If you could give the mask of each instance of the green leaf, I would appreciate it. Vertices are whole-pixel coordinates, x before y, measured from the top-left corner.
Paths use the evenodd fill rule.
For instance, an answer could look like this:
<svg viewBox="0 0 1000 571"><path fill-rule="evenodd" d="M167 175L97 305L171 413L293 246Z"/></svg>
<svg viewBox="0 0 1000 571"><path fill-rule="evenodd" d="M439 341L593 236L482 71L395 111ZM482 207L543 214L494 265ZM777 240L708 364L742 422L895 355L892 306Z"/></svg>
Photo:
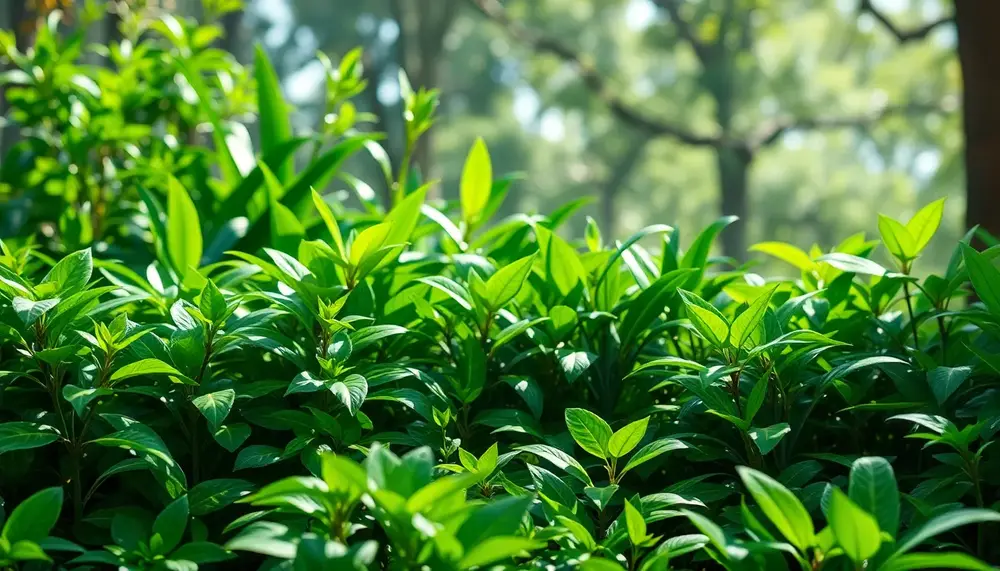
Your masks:
<svg viewBox="0 0 1000 571"><path fill-rule="evenodd" d="M626 499L624 502L624 510L626 518L626 526L628 535L630 540L633 545L637 546L643 543L647 536L646 523L641 513Z"/></svg>
<svg viewBox="0 0 1000 571"><path fill-rule="evenodd" d="M816 262L824 262L835 268L845 272L867 275L877 276L881 277L888 273L888 270L879 264L871 260L844 253L835 252L818 257Z"/></svg>
<svg viewBox="0 0 1000 571"><path fill-rule="evenodd" d="M341 231L332 211L327 203L317 191L313 188L312 193L313 203L330 234L337 254L342 258L346 258L346 251Z"/></svg>
<svg viewBox="0 0 1000 571"><path fill-rule="evenodd" d="M650 417L648 417L632 422L618 430L612 435L607 447L607 450L612 457L619 458L624 456L633 450L641 441L645 435Z"/></svg>
<svg viewBox="0 0 1000 571"><path fill-rule="evenodd" d="M495 311L501 308L514 298L526 282L536 256L533 254L524 258L517 260L495 272L486 283L486 300L491 311Z"/></svg>
<svg viewBox="0 0 1000 571"><path fill-rule="evenodd" d="M731 326L730 333L732 344L737 347L743 347L746 342L751 339L754 332L760 325L769 306L770 300L778 286L776 286L760 296L744 311L740 315L736 317Z"/></svg>
<svg viewBox="0 0 1000 571"><path fill-rule="evenodd" d="M994 316L1000 316L1000 271L988 260L981 254L965 243L961 244L964 261L971 281L976 293L980 299Z"/></svg>
<svg viewBox="0 0 1000 571"><path fill-rule="evenodd" d="M570 531L576 542L580 544L582 548L588 551L592 551L597 548L597 544L592 535L583 525L576 520L566 516L555 516L556 521Z"/></svg>
<svg viewBox="0 0 1000 571"><path fill-rule="evenodd" d="M200 294L199 309L204 316L210 321L217 323L225 317L228 310L226 299L212 280L206 280L205 284Z"/></svg>
<svg viewBox="0 0 1000 571"><path fill-rule="evenodd" d="M414 513L433 510L436 503L448 501L446 500L457 493L463 493L468 488L476 484L481 479L479 474L470 472L442 477L422 487L407 500L406 508L409 512Z"/></svg>
<svg viewBox="0 0 1000 571"><path fill-rule="evenodd" d="M629 460L619 475L623 475L627 472L667 452L676 450L687 449L688 445L680 440L668 438L662 438L654 441L639 449Z"/></svg>
<svg viewBox="0 0 1000 571"><path fill-rule="evenodd" d="M682 258L681 268L695 268L698 272L697 279L693 279L688 282L688 287L694 287L701 279L715 238L727 227L739 219L735 216L724 216L714 222L700 233Z"/></svg>
<svg viewBox="0 0 1000 571"><path fill-rule="evenodd" d="M15 561L51 561L51 558L47 555L42 547L37 543L25 540L13 543L7 555Z"/></svg>
<svg viewBox="0 0 1000 571"><path fill-rule="evenodd" d="M542 390L533 378L525 376L519 376L517 377L504 377L503 380L507 384L523 399L533 415L537 418L541 417L544 403L544 395Z"/></svg>
<svg viewBox="0 0 1000 571"><path fill-rule="evenodd" d="M781 242L763 242L751 246L748 250L764 253L790 264L803 271L810 271L814 269L816 264L806 252L793 245Z"/></svg>
<svg viewBox="0 0 1000 571"><path fill-rule="evenodd" d="M938 229L943 218L945 198L941 198L930 203L917 212L906 225L907 230L914 240L914 250L913 254L916 255L923 251Z"/></svg>
<svg viewBox="0 0 1000 571"><path fill-rule="evenodd" d="M167 251L177 273L182 279L194 270L198 269L203 251L202 235L197 211L187 191L174 177L170 176L168 182L167 237Z"/></svg>
<svg viewBox="0 0 1000 571"><path fill-rule="evenodd" d="M239 168L235 160L229 143L228 130L225 126L214 104L214 100L203 80L200 70L192 66L192 61L187 58L173 58L184 77L197 96L199 105L204 112L212 126L212 136L217 158L217 162L227 186L232 187L236 185L241 177Z"/></svg>
<svg viewBox="0 0 1000 571"><path fill-rule="evenodd" d="M254 74L256 82L259 113L260 142L262 154L268 154L292 137L291 127L287 107L283 99L279 78L262 46L258 44L255 48ZM280 183L288 184L294 175L294 165L291 157L287 157L273 169Z"/></svg>
<svg viewBox="0 0 1000 571"><path fill-rule="evenodd" d="M972 368L967 366L957 367L945 367L941 366L933 369L927 373L927 381L938 403L942 405L972 374Z"/></svg>
<svg viewBox="0 0 1000 571"><path fill-rule="evenodd" d="M219 391L196 397L191 401L206 419L211 430L215 432L229 414L232 408L235 398L235 392L232 388Z"/></svg>
<svg viewBox="0 0 1000 571"><path fill-rule="evenodd" d="M121 381L138 376L164 374L174 376L183 379L188 379L176 369L170 365L158 359L152 358L146 358L126 365L116 370L110 378L113 385Z"/></svg>
<svg viewBox="0 0 1000 571"><path fill-rule="evenodd" d="M961 553L915 553L900 556L892 559L879 567L879 571L905 571L923 569L942 570L957 570L992 571L996 568L968 555Z"/></svg>
<svg viewBox="0 0 1000 571"><path fill-rule="evenodd" d="M764 428L752 428L749 432L749 436L764 456L773 450L787 434L791 432L790 426L786 423L780 423Z"/></svg>
<svg viewBox="0 0 1000 571"><path fill-rule="evenodd" d="M548 461L560 469L565 471L585 484L589 486L593 486L593 482L583 467L576 459L562 451L551 446L538 444L519 446L517 450L538 456Z"/></svg>
<svg viewBox="0 0 1000 571"><path fill-rule="evenodd" d="M0 454L17 450L37 448L54 442L60 438L59 432L51 426L27 422L9 422L0 424Z"/></svg>
<svg viewBox="0 0 1000 571"><path fill-rule="evenodd" d="M188 523L189 513L189 499L187 495L183 495L168 505L156 518L153 523L152 532L154 536L159 535L162 542L159 554L170 553L180 542Z"/></svg>
<svg viewBox="0 0 1000 571"><path fill-rule="evenodd" d="M836 540L847 556L857 563L861 563L877 553L881 544L880 529L875 519L869 514L854 503L838 487L831 487L832 495L827 514L828 521Z"/></svg>
<svg viewBox="0 0 1000 571"><path fill-rule="evenodd" d="M251 433L251 427L244 423L238 423L220 426L212 435L218 444L230 452L235 452L249 437Z"/></svg>
<svg viewBox="0 0 1000 571"><path fill-rule="evenodd" d="M187 495L189 501L190 513L194 516L200 516L217 511L250 494L255 488L254 484L245 480L235 479L215 479L201 482L190 489Z"/></svg>
<svg viewBox="0 0 1000 571"><path fill-rule="evenodd" d="M111 447L119 447L149 454L163 461L168 467L174 467L175 463L168 449L160 437L151 428L139 423L133 423L128 425L123 429L106 436L93 440L92 443Z"/></svg>
<svg viewBox="0 0 1000 571"><path fill-rule="evenodd" d="M597 457L604 459L608 458L608 450L609 442L612 436L612 429L605 421L593 413L584 409L576 408L567 408L565 412L565 422L572 437L585 451Z"/></svg>
<svg viewBox="0 0 1000 571"><path fill-rule="evenodd" d="M295 558L298 542L298 533L291 532L285 525L264 521L258 521L252 523L245 528L235 537L225 544L225 548L234 551L247 551L284 559L291 559Z"/></svg>
<svg viewBox="0 0 1000 571"><path fill-rule="evenodd" d="M747 490L767 517L783 536L803 553L816 544L815 534L811 516L794 494L775 480L760 472L740 465L737 470Z"/></svg>
<svg viewBox="0 0 1000 571"><path fill-rule="evenodd" d="M190 561L200 565L208 563L216 563L235 558L235 556L222 547L213 543L200 541L196 541L183 545L170 554L170 559L174 561Z"/></svg>
<svg viewBox="0 0 1000 571"><path fill-rule="evenodd" d="M609 559L591 557L584 561L580 566L581 571L624 571L624 568L616 562Z"/></svg>
<svg viewBox="0 0 1000 571"><path fill-rule="evenodd" d="M535 231L541 254L546 282L554 286L563 297L567 296L582 283L585 281L587 273L582 264L577 251L561 238L542 226L536 226Z"/></svg>
<svg viewBox="0 0 1000 571"><path fill-rule="evenodd" d="M597 359L597 355L584 351L574 351L568 348L556 349L556 354L561 368L566 376L567 380L571 384L583 375Z"/></svg>
<svg viewBox="0 0 1000 571"><path fill-rule="evenodd" d="M899 492L892 465L882 457L863 457L853 462L850 473L848 493L851 499L860 507L875 517L880 529L895 538L899 528L900 510Z"/></svg>
<svg viewBox="0 0 1000 571"><path fill-rule="evenodd" d="M244 469L257 468L267 466L279 462L283 457L282 451L275 447L263 445L253 445L242 449L239 453L235 462L233 470L235 471Z"/></svg>
<svg viewBox="0 0 1000 571"><path fill-rule="evenodd" d="M63 489L58 487L44 489L33 494L18 505L11 513L3 527L0 537L12 544L22 541L29 541L37 544L45 539L58 520L61 511L63 500Z"/></svg>
<svg viewBox="0 0 1000 571"><path fill-rule="evenodd" d="M769 375L765 375L756 382L748 398L747 405L744 414L744 419L747 423L751 423L764 402L769 384Z"/></svg>
<svg viewBox="0 0 1000 571"><path fill-rule="evenodd" d="M477 138L466 159L463 169L460 184L460 198L463 222L470 228L481 222L480 218L489 201L492 184L492 169L490 156L485 143L481 138Z"/></svg>
<svg viewBox="0 0 1000 571"><path fill-rule="evenodd" d="M32 301L19 296L13 298L12 305L15 312L25 326L31 326L43 315L56 306L60 300L59 298L54 298L38 301Z"/></svg>
<svg viewBox="0 0 1000 571"><path fill-rule="evenodd" d="M41 284L52 283L57 286L52 297L67 297L84 290L92 275L93 266L92 251L88 248L67 255L54 265L42 280Z"/></svg>
<svg viewBox="0 0 1000 571"><path fill-rule="evenodd" d="M730 327L725 317L713 306L695 294L684 290L679 291L687 311L688 317L699 333L715 347L721 348L729 345Z"/></svg>
<svg viewBox="0 0 1000 571"><path fill-rule="evenodd" d="M588 487L584 488L584 494L593 501L599 511L603 511L607 507L611 500L611 499L619 489L619 485L611 485L599 488L593 487Z"/></svg>
<svg viewBox="0 0 1000 571"><path fill-rule="evenodd" d="M1000 522L1000 513L985 509L959 509L936 516L917 529L902 537L899 541L893 555L886 564L925 542L929 539L958 527L978 523Z"/></svg>
<svg viewBox="0 0 1000 571"><path fill-rule="evenodd" d="M649 327L664 310L667 304L677 292L679 286L685 282L694 270L690 269L679 269L664 274L642 291L629 303L627 311L619 327L619 332L622 345L626 347L632 346L643 334L647 332Z"/></svg>
<svg viewBox="0 0 1000 571"><path fill-rule="evenodd" d="M511 537L490 537L466 551L463 557L458 564L460 569L470 569L476 567L484 567L492 563L516 556L524 552L528 552L542 547L542 543L523 537Z"/></svg>
<svg viewBox="0 0 1000 571"><path fill-rule="evenodd" d="M911 261L916 255L916 243L914 238L906 227L897 221L880 214L878 220L878 228L885 246L894 257L903 262Z"/></svg>
<svg viewBox="0 0 1000 571"><path fill-rule="evenodd" d="M330 386L330 390L337 398L348 410L351 416L356 416L368 393L368 384L366 379L362 376L358 374L350 374L342 380L334 382Z"/></svg>

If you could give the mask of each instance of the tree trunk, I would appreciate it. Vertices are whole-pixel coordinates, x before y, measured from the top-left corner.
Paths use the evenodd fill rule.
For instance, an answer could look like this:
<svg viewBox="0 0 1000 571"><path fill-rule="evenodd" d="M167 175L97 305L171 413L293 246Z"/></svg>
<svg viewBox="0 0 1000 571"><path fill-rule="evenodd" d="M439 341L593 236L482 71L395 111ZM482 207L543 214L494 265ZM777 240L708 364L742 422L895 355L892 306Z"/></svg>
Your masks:
<svg viewBox="0 0 1000 571"><path fill-rule="evenodd" d="M720 210L723 215L734 215L740 219L721 233L722 250L724 255L740 260L744 259L747 251L746 234L748 215L748 184L749 172L752 161L752 154L746 150L727 147L720 147L715 150L720 189Z"/></svg>
<svg viewBox="0 0 1000 571"><path fill-rule="evenodd" d="M1000 18L1000 2L979 0L955 0L955 16L958 33L958 52L964 81L963 110L967 202L966 225L970 228L976 225L995 237L1000 238L1000 75L996 66L1000 58L1000 37L995 30Z"/></svg>
<svg viewBox="0 0 1000 571"><path fill-rule="evenodd" d="M641 162L646 146L651 141L647 135L631 135L634 137L622 156L611 167L611 171L606 181L601 188L601 200L600 207L602 232L610 241L617 237L617 219L616 202L620 191L627 181L637 165Z"/></svg>
<svg viewBox="0 0 1000 571"><path fill-rule="evenodd" d="M224 37L221 42L221 47L233 55L236 60L240 63L245 63L249 60L247 47L248 43L244 33L243 18L244 20L244 11L241 9L224 14L220 19L220 23L224 31Z"/></svg>

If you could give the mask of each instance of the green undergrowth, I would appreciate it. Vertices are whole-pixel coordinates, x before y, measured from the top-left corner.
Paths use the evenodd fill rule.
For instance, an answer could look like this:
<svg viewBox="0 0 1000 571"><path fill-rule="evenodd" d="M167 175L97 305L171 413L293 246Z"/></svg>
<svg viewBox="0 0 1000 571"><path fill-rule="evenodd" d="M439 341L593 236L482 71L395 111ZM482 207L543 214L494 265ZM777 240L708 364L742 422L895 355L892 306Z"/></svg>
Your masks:
<svg viewBox="0 0 1000 571"><path fill-rule="evenodd" d="M691 237L668 225L650 225L622 242L605 237L592 219L581 241L560 232L582 204L581 200L547 214L497 215L515 177L494 174L486 142L472 144L454 201L450 202L408 160L432 121L438 93L403 86L405 153L394 163L369 118L352 101L367 87L359 50L329 62L325 122L312 133L294 135L276 75L261 49L249 71L214 47L218 26L130 12L121 14L122 40L88 49L79 32L62 34L57 16L40 26L30 47L13 45L13 34L0 34L12 115L25 135L0 168L8 208L25 221L0 246L0 569L273 570L664 569L823 570L989 569L1000 560L1000 453L992 446L1000 429L1000 248L972 248L972 232L957 244L945 274L921 276L919 257L936 232L946 204L933 201L906 223L880 216L878 240L858 234L835 246L804 250L777 241L757 244L752 255L781 259L788 277L762 277L752 263L711 256L714 241L734 221L726 217ZM240 122L249 113L256 115L260 153L255 156ZM379 175L365 182L347 173L349 164L376 164ZM108 68L82 62L90 51L108 60ZM216 17L233 3L213 2Z"/></svg>

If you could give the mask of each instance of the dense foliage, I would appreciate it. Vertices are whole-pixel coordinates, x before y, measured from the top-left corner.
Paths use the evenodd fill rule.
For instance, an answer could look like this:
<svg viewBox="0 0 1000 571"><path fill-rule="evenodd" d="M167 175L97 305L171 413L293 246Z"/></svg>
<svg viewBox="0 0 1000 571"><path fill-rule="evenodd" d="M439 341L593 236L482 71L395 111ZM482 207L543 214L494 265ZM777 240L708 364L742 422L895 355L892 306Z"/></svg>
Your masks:
<svg viewBox="0 0 1000 571"><path fill-rule="evenodd" d="M991 262L1000 252L958 243L946 274L920 277L913 270L942 220L944 201L933 202L905 223L880 216L881 241L856 234L830 250L769 242L753 247L799 271L794 279L765 279L732 260L709 257L715 240L732 220L723 218L685 243L669 225L649 226L623 242L607 241L593 220L581 245L558 234L576 207L494 220L512 179L494 176L486 144L477 140L467 157L456 204L434 200L409 163L390 164L350 100L365 87L358 51L328 67L326 129L295 137L270 62L259 51L251 78L213 45L218 27L122 14L131 35L109 48L109 68L81 65L82 34L61 35L57 15L39 29L30 50L0 37L13 70L4 75L13 115L26 137L2 163L9 196L28 205L22 234L0 242L0 569L48 569L550 569L984 569L999 559L1000 455L990 446L1000 429L1000 271ZM437 93L406 88L407 159L433 121ZM341 171L345 158L366 152L383 166L391 204L381 205L370 186ZM232 118L257 110L261 156L254 159ZM315 192L336 177L353 189L353 196ZM889 269L869 258L880 247L896 261Z"/></svg>

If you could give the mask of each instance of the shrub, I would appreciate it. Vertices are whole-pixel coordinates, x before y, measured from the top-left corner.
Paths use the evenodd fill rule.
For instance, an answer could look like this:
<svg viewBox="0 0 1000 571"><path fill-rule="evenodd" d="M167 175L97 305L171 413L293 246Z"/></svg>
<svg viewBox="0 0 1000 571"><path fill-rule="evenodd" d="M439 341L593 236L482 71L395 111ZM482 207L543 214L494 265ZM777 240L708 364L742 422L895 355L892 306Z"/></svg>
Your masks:
<svg viewBox="0 0 1000 571"><path fill-rule="evenodd" d="M795 279L763 279L747 265L709 257L714 240L731 220L715 222L682 250L679 230L651 225L623 242L607 243L591 220L582 248L557 232L574 209L493 221L511 179L494 177L485 142L471 147L456 203L429 200L417 173L385 164L392 203L384 208L352 177L365 210L353 211L311 189L339 174L346 158L364 149L381 158L375 134L357 132L350 98L364 88L357 51L329 70L329 122L322 132L295 139L269 63L259 50L254 72L263 157L239 167L231 119L241 99L209 97L229 85L218 73L243 76L226 55L210 47L216 28L131 14L124 21L135 32L109 48L115 73L75 64L79 42L43 27L34 50L17 51L5 40L5 53L21 70L42 69L42 81L15 74L14 116L28 131L10 158L26 168L4 179L20 197L55 196L57 210L33 209L21 236L0 242L0 491L8 502L0 512L0 568L247 569L668 569L987 569L997 559L998 454L990 446L1000 428L997 347L1000 319L996 249L979 252L961 241L945 274L920 277L912 271L942 218L943 201L929 204L906 223L880 217L881 241L855 235L828 252L769 241L754 248L797 269ZM407 144L413 146L432 119L436 93L406 90ZM140 112L143 90L177 95L153 112ZM309 165L297 170L289 157L303 144L314 147ZM202 124L212 126L212 141L174 136ZM122 139L93 121L139 126ZM870 257L882 245L895 263L889 270ZM47 92L66 107L34 109ZM133 65L138 83L118 81ZM982 303L962 303L973 290Z"/></svg>

